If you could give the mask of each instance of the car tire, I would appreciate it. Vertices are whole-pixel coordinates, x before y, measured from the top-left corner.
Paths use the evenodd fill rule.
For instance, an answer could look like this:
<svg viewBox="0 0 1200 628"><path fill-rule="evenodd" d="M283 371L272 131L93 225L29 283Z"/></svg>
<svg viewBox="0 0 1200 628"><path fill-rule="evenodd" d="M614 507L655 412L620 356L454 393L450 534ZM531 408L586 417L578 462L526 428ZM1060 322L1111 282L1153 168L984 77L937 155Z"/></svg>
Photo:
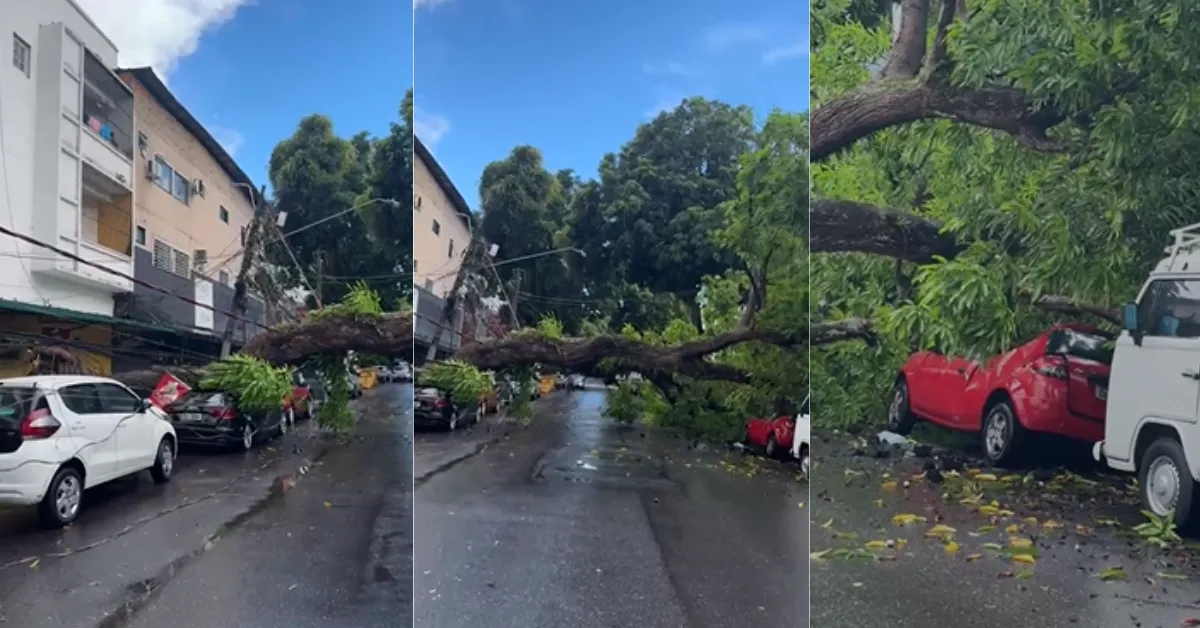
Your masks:
<svg viewBox="0 0 1200 628"><path fill-rule="evenodd" d="M237 444L237 448L241 451L247 452L253 449L255 442L255 429L253 423L248 420L244 423L239 442Z"/></svg>
<svg viewBox="0 0 1200 628"><path fill-rule="evenodd" d="M1160 437L1149 446L1140 458L1138 473L1138 483L1141 500L1145 509L1159 516L1166 516L1166 511L1173 510L1177 528L1181 531L1190 534L1200 530L1200 511L1195 502L1196 484L1191 475L1184 450L1180 443L1174 437ZM1169 477L1173 476L1175 496L1165 504L1161 496L1154 496L1154 488L1162 486L1163 474Z"/></svg>
<svg viewBox="0 0 1200 628"><path fill-rule="evenodd" d="M1021 424L1009 400L1003 399L989 405L985 412L981 427L981 433L984 443L984 454L987 461L994 466L1010 466L1017 462L1023 450L1023 444L1026 439L1025 429Z"/></svg>
<svg viewBox="0 0 1200 628"><path fill-rule="evenodd" d="M765 447L765 456L772 459L779 459L779 448L774 433L768 435Z"/></svg>
<svg viewBox="0 0 1200 628"><path fill-rule="evenodd" d="M910 434L917 420L916 415L912 413L910 404L908 387L905 379L898 379L893 388L887 416L887 429L892 432L904 436Z"/></svg>
<svg viewBox="0 0 1200 628"><path fill-rule="evenodd" d="M82 507L82 501L84 486L82 475L73 467L66 466L59 469L53 477L50 483L46 494L38 507L39 519L43 527L51 529L62 528L73 523L77 518ZM60 492L64 500L60 502ZM63 508L64 503L69 506Z"/></svg>
<svg viewBox="0 0 1200 628"><path fill-rule="evenodd" d="M150 469L151 476L155 484L164 484L170 481L173 473L175 458L175 449L170 438L165 437L160 440L154 464Z"/></svg>

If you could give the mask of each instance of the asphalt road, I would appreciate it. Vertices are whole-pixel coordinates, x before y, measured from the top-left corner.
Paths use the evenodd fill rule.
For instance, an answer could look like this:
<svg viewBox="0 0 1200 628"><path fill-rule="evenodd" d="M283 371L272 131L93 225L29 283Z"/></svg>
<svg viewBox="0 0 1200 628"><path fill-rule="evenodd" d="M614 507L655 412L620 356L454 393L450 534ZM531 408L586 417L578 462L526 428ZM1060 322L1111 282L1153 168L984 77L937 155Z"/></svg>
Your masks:
<svg viewBox="0 0 1200 628"><path fill-rule="evenodd" d="M878 454L879 448L854 437L818 437L813 447L813 550L812 625L824 628L920 627L1007 628L1018 626L1170 627L1200 625L1200 553L1193 549L1156 550L1130 531L1141 519L1128 477L1042 468L1017 472L979 468L973 460L952 452L910 457L894 449ZM938 483L921 476L929 466L945 466L955 473L930 473ZM954 529L937 539L927 536L938 524ZM1031 557L1034 564L1021 563L1020 555Z"/></svg>
<svg viewBox="0 0 1200 628"><path fill-rule="evenodd" d="M166 584L154 601L127 624L134 628L158 628L171 625L186 625L190 628L337 628L391 628L411 625L412 551L411 536L412 398L411 385L391 384L372 390L357 404L361 422L353 442L333 449L282 498L244 522Z"/></svg>
<svg viewBox="0 0 1200 628"><path fill-rule="evenodd" d="M796 468L738 454L696 450L684 441L636 429L621 430L600 416L605 392L590 390L571 393L559 392L537 403L535 422L423 483L415 492L415 625L430 628L478 627L499 628L656 628L793 627L808 625L808 486L796 478Z"/></svg>

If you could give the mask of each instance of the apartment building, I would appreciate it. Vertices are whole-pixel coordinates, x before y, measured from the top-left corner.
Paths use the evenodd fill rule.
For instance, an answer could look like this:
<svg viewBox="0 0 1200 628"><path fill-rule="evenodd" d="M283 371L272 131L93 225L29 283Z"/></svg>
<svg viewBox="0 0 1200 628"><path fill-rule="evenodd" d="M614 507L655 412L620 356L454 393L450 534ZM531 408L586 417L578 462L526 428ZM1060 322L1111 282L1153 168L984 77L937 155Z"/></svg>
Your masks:
<svg viewBox="0 0 1200 628"><path fill-rule="evenodd" d="M438 327L444 327L438 350L452 351L460 347L464 314L461 305L449 323L443 320L445 301L453 286L471 236L471 211L464 198L420 138L414 137L415 148L413 201L414 221L414 311L417 318L414 333L418 356L423 355Z"/></svg>
<svg viewBox="0 0 1200 628"><path fill-rule="evenodd" d="M139 285L121 299L120 312L136 320L165 323L191 331L189 352L213 352L228 320L221 312L232 309L233 288L240 266L245 235L260 197L255 184L217 140L173 94L151 67L120 69L117 74L132 93L137 127L133 140L135 204L133 226L134 277L213 308L219 312L178 299L164 299L158 291ZM234 344L240 344L260 328L238 322L235 326ZM261 323L263 306L260 299L252 296L247 318Z"/></svg>
<svg viewBox="0 0 1200 628"><path fill-rule="evenodd" d="M0 72L0 151L2 158L0 225L123 274L132 275L133 219L133 93L108 69L117 66L117 48L71 0L0 0L0 32L8 38L12 56ZM133 282L6 236L0 236L0 298L12 302L106 316L113 315L115 294L133 289Z"/></svg>

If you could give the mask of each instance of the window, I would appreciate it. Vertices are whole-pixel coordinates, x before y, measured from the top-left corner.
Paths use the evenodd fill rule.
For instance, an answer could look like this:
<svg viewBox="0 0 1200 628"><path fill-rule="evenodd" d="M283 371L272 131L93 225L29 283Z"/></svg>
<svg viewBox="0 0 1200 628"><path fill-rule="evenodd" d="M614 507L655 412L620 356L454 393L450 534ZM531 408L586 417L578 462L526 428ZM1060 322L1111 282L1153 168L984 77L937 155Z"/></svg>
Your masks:
<svg viewBox="0 0 1200 628"><path fill-rule="evenodd" d="M190 277L190 256L186 253L175 248L163 241L156 238L154 242L153 257L153 264L157 269L175 274L186 278Z"/></svg>
<svg viewBox="0 0 1200 628"><path fill-rule="evenodd" d="M1200 280L1156 280L1148 287L1139 304L1138 321L1142 331L1146 336L1183 338L1200 338Z"/></svg>
<svg viewBox="0 0 1200 628"><path fill-rule="evenodd" d="M448 258L454 258L455 247L453 238L449 239L448 254Z"/></svg>
<svg viewBox="0 0 1200 628"><path fill-rule="evenodd" d="M58 393L67 409L78 415L90 415L105 414L104 407L93 384L81 384L66 387L59 389Z"/></svg>
<svg viewBox="0 0 1200 628"><path fill-rule="evenodd" d="M229 211L223 205L219 209L219 217L222 223L229 224Z"/></svg>
<svg viewBox="0 0 1200 628"><path fill-rule="evenodd" d="M135 230L135 241L137 245L145 246L147 239L147 233L145 227L138 226Z"/></svg>
<svg viewBox="0 0 1200 628"><path fill-rule="evenodd" d="M163 190L169 193L178 200L185 204L190 203L191 181L176 171L160 156L156 156L154 164L155 183Z"/></svg>
<svg viewBox="0 0 1200 628"><path fill-rule="evenodd" d="M1051 354L1071 356L1105 364L1111 365L1114 351L1113 338L1101 332L1092 333L1065 328L1052 332L1048 339L1046 353Z"/></svg>
<svg viewBox="0 0 1200 628"><path fill-rule="evenodd" d="M13 65L27 77L31 76L32 57L31 50L31 46L20 37L14 33L13 38Z"/></svg>
<svg viewBox="0 0 1200 628"><path fill-rule="evenodd" d="M190 200L190 181L175 171L172 186L172 195L178 200L185 204L189 204Z"/></svg>
<svg viewBox="0 0 1200 628"><path fill-rule="evenodd" d="M440 235L440 223L436 219L432 221L432 232L436 235Z"/></svg>
<svg viewBox="0 0 1200 628"><path fill-rule="evenodd" d="M225 270L221 270L219 273L219 282L224 285L230 285L230 276L229 272Z"/></svg>
<svg viewBox="0 0 1200 628"><path fill-rule="evenodd" d="M141 400L123 387L115 384L102 384L95 384L98 395L107 413L133 414L141 411Z"/></svg>

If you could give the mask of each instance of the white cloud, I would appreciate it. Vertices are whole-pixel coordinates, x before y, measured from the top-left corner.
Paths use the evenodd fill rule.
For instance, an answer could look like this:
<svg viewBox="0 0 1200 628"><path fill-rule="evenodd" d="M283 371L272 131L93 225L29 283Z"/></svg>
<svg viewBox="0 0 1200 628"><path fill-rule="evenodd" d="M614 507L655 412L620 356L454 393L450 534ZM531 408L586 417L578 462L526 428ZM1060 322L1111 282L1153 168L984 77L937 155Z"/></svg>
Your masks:
<svg viewBox="0 0 1200 628"><path fill-rule="evenodd" d="M414 111L414 132L421 141L432 150L450 130L450 124L446 118L429 113L417 108Z"/></svg>
<svg viewBox="0 0 1200 628"><path fill-rule="evenodd" d="M210 125L206 127L221 146L228 152L231 157L235 157L239 149L244 145L245 138L238 130Z"/></svg>
<svg viewBox="0 0 1200 628"><path fill-rule="evenodd" d="M693 68L675 61L670 61L663 64L655 64L647 63L643 64L642 70L646 74L654 76L669 76L688 77L695 76L698 72Z"/></svg>
<svg viewBox="0 0 1200 628"><path fill-rule="evenodd" d="M152 66L165 80L171 74L179 60L195 52L204 33L221 26L233 18L238 10L250 4L253 0L76 0L105 34L115 42L119 50L120 65L124 67Z"/></svg>
<svg viewBox="0 0 1200 628"><path fill-rule="evenodd" d="M734 47L751 43L758 43L764 41L769 37L766 30L760 27L743 24L726 24L711 28L705 35L705 45L712 52L717 53L726 51Z"/></svg>
<svg viewBox="0 0 1200 628"><path fill-rule="evenodd" d="M413 7L414 11L424 8L431 9L434 7L451 2L453 0L413 0Z"/></svg>
<svg viewBox="0 0 1200 628"><path fill-rule="evenodd" d="M795 44L772 48L765 52L763 56L763 63L768 65L803 57L809 55L809 44L806 40Z"/></svg>

